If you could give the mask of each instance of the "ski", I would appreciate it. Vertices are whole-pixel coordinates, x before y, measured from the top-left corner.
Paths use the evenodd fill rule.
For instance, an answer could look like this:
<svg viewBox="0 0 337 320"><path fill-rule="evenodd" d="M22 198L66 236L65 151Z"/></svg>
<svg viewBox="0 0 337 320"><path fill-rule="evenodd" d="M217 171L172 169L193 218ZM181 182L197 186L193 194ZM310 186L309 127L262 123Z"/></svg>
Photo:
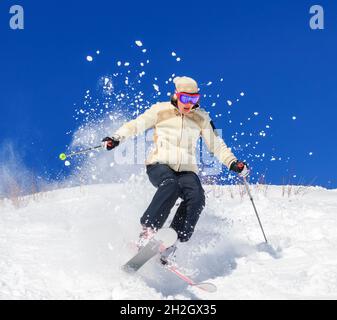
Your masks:
<svg viewBox="0 0 337 320"><path fill-rule="evenodd" d="M171 246L176 242L177 238L177 234L174 230L170 228L160 229L150 241L134 256L125 264L121 267L125 272L132 273L136 272L145 264L155 256L167 248ZM190 278L184 274L176 267L172 264L168 264L164 265L160 262L159 262L164 268L174 274L190 286L195 287L206 292L212 293L218 291L215 285L211 283L205 282L195 282Z"/></svg>
<svg viewBox="0 0 337 320"><path fill-rule="evenodd" d="M217 287L213 284L208 282L201 282L197 283L177 269L176 267L171 264L163 265L161 264L164 268L168 270L174 274L190 286L195 287L202 290L206 292L213 293L217 291Z"/></svg>
<svg viewBox="0 0 337 320"><path fill-rule="evenodd" d="M123 270L129 273L135 272L139 270L142 266L152 258L172 245L176 242L177 238L177 233L173 229L169 228L160 229L150 241L134 256L124 265L122 267Z"/></svg>

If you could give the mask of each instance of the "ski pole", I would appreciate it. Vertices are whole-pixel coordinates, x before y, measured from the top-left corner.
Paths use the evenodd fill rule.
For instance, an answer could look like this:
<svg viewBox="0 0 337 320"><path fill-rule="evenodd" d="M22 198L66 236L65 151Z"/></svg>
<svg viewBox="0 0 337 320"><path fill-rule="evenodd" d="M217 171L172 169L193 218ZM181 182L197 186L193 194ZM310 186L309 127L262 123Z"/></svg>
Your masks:
<svg viewBox="0 0 337 320"><path fill-rule="evenodd" d="M97 149L103 147L100 145L98 146L92 147L76 152L71 153L69 154L61 153L59 156L59 157L61 160L65 160L69 157L70 157L81 154L88 152L92 150Z"/></svg>
<svg viewBox="0 0 337 320"><path fill-rule="evenodd" d="M266 243L268 243L267 239L264 232L260 219L255 205L254 201L249 188L248 183L245 177L243 177L244 184L246 188L246 189L251 201L256 215L261 229Z"/></svg>

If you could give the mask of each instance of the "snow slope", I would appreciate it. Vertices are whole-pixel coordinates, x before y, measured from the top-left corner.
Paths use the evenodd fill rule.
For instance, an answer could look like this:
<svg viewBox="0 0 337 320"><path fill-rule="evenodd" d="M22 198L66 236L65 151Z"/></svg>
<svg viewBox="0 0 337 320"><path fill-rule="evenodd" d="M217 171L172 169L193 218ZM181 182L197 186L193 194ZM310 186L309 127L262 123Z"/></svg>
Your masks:
<svg viewBox="0 0 337 320"><path fill-rule="evenodd" d="M295 190L300 194L282 195L284 188L277 186L253 186L252 190L266 234L272 246L263 245L263 238L249 199L245 194L242 198L242 186L204 186L207 193L207 204L193 237L188 243L180 245L177 255L177 262L183 271L198 281L213 282L219 288L216 293L207 293L188 287L172 274L160 268L156 261L152 261L142 268L137 275L131 276L120 271L120 266L131 257L134 251L132 243L139 233L139 218L153 196L154 189L143 176L133 176L128 182L121 184L104 184L61 189L55 191L38 194L14 201L8 199L0 200L0 299L313 299L337 299L337 190L328 190L317 187Z"/></svg>

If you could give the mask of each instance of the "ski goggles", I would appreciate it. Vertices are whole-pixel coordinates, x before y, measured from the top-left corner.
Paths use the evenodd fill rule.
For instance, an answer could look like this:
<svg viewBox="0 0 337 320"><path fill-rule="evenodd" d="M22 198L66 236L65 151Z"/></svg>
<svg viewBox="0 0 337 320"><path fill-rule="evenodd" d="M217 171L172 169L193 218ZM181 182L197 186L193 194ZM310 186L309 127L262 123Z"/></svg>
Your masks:
<svg viewBox="0 0 337 320"><path fill-rule="evenodd" d="M176 93L177 97L181 103L186 104L193 104L193 105L197 104L200 98L200 94L197 93L193 94L186 93L182 92L178 92Z"/></svg>

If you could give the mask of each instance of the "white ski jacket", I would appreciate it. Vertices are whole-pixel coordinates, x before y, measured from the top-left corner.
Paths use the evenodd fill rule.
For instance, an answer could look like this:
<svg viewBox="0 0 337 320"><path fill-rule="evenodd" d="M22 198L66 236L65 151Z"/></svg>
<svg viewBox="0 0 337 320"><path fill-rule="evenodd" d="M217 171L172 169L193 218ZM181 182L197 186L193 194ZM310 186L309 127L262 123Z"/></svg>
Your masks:
<svg viewBox="0 0 337 320"><path fill-rule="evenodd" d="M211 120L207 112L203 109L198 108L183 116L176 107L170 102L162 102L153 105L141 115L135 119L126 123L114 133L120 137L121 142L128 138L143 133L146 129L154 128L154 148L146 160L146 164L160 163L169 165L175 171L192 171L198 174L198 168L196 158L196 145L200 135L204 140L209 150L224 164L229 168L232 162L237 160L225 143L216 133L212 127Z"/></svg>

